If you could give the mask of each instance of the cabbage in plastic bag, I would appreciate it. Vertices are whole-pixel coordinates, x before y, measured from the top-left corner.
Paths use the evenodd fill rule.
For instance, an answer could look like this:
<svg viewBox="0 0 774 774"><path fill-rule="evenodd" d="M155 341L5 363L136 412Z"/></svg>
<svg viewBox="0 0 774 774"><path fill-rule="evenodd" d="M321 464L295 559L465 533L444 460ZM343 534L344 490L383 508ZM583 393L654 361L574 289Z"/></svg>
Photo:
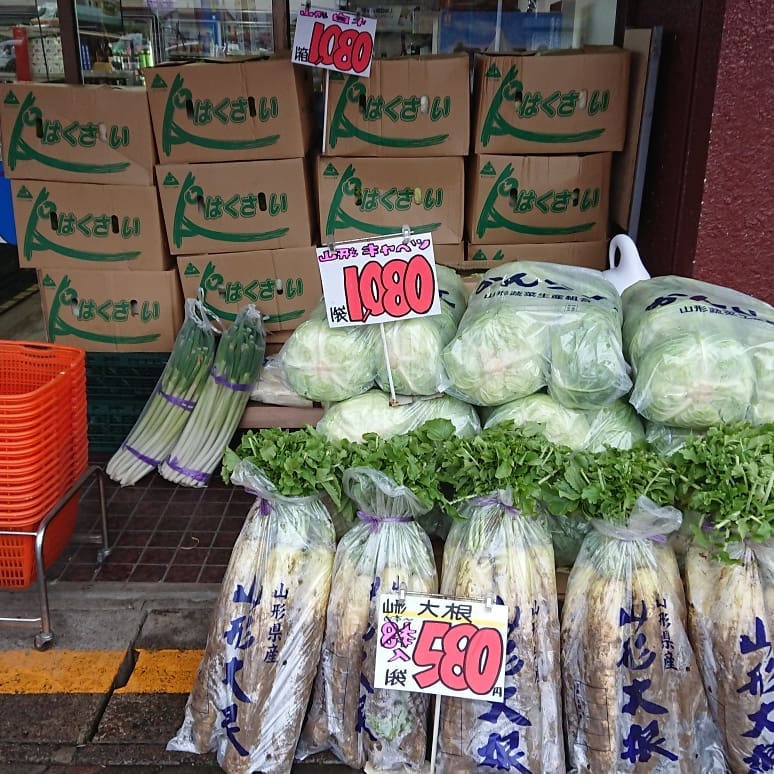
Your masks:
<svg viewBox="0 0 774 774"><path fill-rule="evenodd" d="M183 724L166 749L198 753L215 751L221 767L230 774L260 771L266 774L289 773L319 661L334 560L335 540L329 514L317 498L283 498L251 462L242 461L232 475L232 482L241 485L257 497L247 516L229 562L211 624L206 648L185 709Z"/></svg>
<svg viewBox="0 0 774 774"><path fill-rule="evenodd" d="M745 420L759 425L774 416L774 307L737 291L684 277L666 276L639 282L624 291L624 346L636 375L631 401L640 414L652 421L678 427L701 429L717 424Z"/></svg>
<svg viewBox="0 0 774 774"><path fill-rule="evenodd" d="M521 428L534 424L545 438L554 444L566 446L574 450L587 449L595 453L609 447L628 449L644 438L644 430L635 412L629 404L621 399L599 410L583 410L567 408L548 395L538 393L503 404L488 413L484 426L488 428L508 421Z"/></svg>
<svg viewBox="0 0 774 774"><path fill-rule="evenodd" d="M437 265L436 269L441 303L441 314L393 322L385 324L385 334L395 392L405 395L431 395L437 392L437 386L443 374L442 353L444 348L454 336L466 305L466 290L462 280L455 271L445 266ZM376 383L382 390L389 391L389 380L382 347L376 357Z"/></svg>
<svg viewBox="0 0 774 774"><path fill-rule="evenodd" d="M410 403L390 406L390 396L378 390L372 390L364 394L329 406L317 425L317 430L333 440L345 439L359 442L364 434L373 433L385 438L410 432L431 419L449 419L455 426L456 434L462 437L472 436L480 432L480 424L477 413L472 406L449 396L425 399L417 399Z"/></svg>
<svg viewBox="0 0 774 774"><path fill-rule="evenodd" d="M710 707L723 739L730 770L734 772L770 772L774 766L774 728L771 721L771 698L774 688L772 637L774 633L774 544L736 545L727 548L733 563L717 561L695 545L688 550L685 575L689 631L709 699Z"/></svg>
<svg viewBox="0 0 774 774"><path fill-rule="evenodd" d="M342 538L337 549L322 657L307 722L299 742L297 757L301 760L316 752L330 749L348 766L361 770L367 764L378 770L422 769L425 760L429 695L374 688L374 667L379 594L397 592L404 584L408 592L437 593L437 573L430 540L414 519L428 510L409 489L400 486L380 472L366 468L353 468L344 472L344 491L355 501L361 521Z"/></svg>
<svg viewBox="0 0 774 774"><path fill-rule="evenodd" d="M512 506L511 490L501 490L487 497L471 499L460 508L465 520L455 522L448 537L444 554L442 593L447 596L477 599L489 598L508 605L509 617L503 702L475 701L443 696L441 703L439 747L437 763L440 774L482 774L497 770L544 772L565 772L561 723L561 692L558 607L552 546L545 523L541 518L525 515ZM520 768L513 768L512 761L518 761Z"/></svg>
<svg viewBox="0 0 774 774"><path fill-rule="evenodd" d="M571 766L582 772L680 771L724 774L726 770L719 735L710 714L705 692L686 630L686 612L683 588L674 552L664 538L680 526L681 514L673 508L661 508L645 497L639 497L625 527L597 520L586 539L568 580L561 627L565 723Z"/></svg>
<svg viewBox="0 0 774 774"><path fill-rule="evenodd" d="M252 401L270 405L283 406L309 407L313 406L313 401L302 397L292 389L285 379L284 372L280 359L274 355L265 359L259 379L250 396Z"/></svg>
<svg viewBox="0 0 774 774"><path fill-rule="evenodd" d="M617 291L597 271L555 264L525 261L505 264L487 272L470 298L456 335L443 354L447 378L439 387L476 405L493 406L534 393L546 386L557 399L573 407L589 408L603 406L628 393L631 383L621 349L621 303Z"/></svg>
<svg viewBox="0 0 774 774"><path fill-rule="evenodd" d="M286 381L297 394L314 401L341 401L364 392L373 386L376 369L376 356L381 353L378 328L371 325L331 328L328 324L324 305L318 305L310 317L295 330L282 348L280 355Z"/></svg>

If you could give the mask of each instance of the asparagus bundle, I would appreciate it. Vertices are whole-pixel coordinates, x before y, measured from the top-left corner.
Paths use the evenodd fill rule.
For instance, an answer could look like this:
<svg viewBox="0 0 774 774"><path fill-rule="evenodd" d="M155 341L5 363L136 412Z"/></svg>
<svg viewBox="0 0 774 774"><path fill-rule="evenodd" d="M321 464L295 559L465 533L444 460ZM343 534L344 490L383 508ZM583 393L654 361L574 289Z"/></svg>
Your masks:
<svg viewBox="0 0 774 774"><path fill-rule="evenodd" d="M344 489L358 506L361 523L352 528L340 541L336 555L323 651L309 714L296 754L299 759L330 748L348 766L361 770L367 765L381 771L401 771L423 767L426 750L426 720L429 697L423 694L374 688L375 656L379 592L395 592L404 584L408 592L433 593L437 592L437 576L430 540L413 519L428 510L409 489L397 485L386 475L368 468L351 468L344 472Z"/></svg>
<svg viewBox="0 0 774 774"><path fill-rule="evenodd" d="M494 599L509 606L509 617L504 698L502 702L474 701L452 697L442 697L438 761L439 774L485 774L494 770L544 772L565 772L561 720L561 692L558 606L551 539L543 519L526 515L512 506L512 491L500 490L489 497L471 499L459 510L466 520L454 522L446 542L441 593L452 597Z"/></svg>
<svg viewBox="0 0 774 774"><path fill-rule="evenodd" d="M660 508L647 497L639 497L625 526L599 520L586 538L569 578L562 619L562 648L565 721L570 763L579 772L667 772L723 774L726 770L720 740L711 716L691 645L687 637L684 595L674 552L662 537L680 526L680 512L670 507Z"/></svg>
<svg viewBox="0 0 774 774"><path fill-rule="evenodd" d="M111 458L106 468L109 477L123 486L132 485L161 464L179 437L201 393L212 365L215 348L214 333L203 306L197 299L187 299L185 309L185 319L158 383L135 424L120 447Z"/></svg>
<svg viewBox="0 0 774 774"><path fill-rule="evenodd" d="M218 345L213 366L199 400L176 443L159 469L160 474L170 482L197 487L205 487L238 425L253 387L259 376L265 350L265 335L260 313L252 304L240 310L233 325L224 332Z"/></svg>
<svg viewBox="0 0 774 774"><path fill-rule="evenodd" d="M204 653L187 705L183 724L166 749L199 753L216 751L220 766L230 774L246 774L257 771L267 774L289 774L293 757L319 660L336 543L329 515L317 497L282 497L252 463L241 462L231 479L257 495L238 538L223 582Z"/></svg>

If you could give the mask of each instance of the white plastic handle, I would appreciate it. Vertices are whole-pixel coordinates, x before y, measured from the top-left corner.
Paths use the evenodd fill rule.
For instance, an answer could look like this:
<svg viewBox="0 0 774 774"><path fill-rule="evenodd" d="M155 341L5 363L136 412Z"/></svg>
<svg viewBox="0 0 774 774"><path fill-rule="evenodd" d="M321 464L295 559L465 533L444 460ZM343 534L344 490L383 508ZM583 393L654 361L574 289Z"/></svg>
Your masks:
<svg viewBox="0 0 774 774"><path fill-rule="evenodd" d="M608 257L609 263L609 269L602 272L603 276L621 293L628 287L641 280L649 279L650 275L642 263L635 243L628 235L620 234L612 238L609 247Z"/></svg>

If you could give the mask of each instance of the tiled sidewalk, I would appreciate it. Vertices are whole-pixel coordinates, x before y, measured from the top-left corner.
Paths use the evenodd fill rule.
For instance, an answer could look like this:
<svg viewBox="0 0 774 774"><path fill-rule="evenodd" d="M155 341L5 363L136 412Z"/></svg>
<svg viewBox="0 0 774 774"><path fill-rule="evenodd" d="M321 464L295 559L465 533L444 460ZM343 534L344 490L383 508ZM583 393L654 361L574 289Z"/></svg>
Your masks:
<svg viewBox="0 0 774 774"><path fill-rule="evenodd" d="M82 582L99 581L126 582L217 583L222 580L235 541L254 498L237 488L223 484L216 475L206 489L194 489L173 485L154 472L135 486L122 488L106 479L106 494L111 553L100 568L96 563L97 546L72 542L46 575L49 580ZM83 489L79 510L77 532L99 532L99 498L96 476Z"/></svg>

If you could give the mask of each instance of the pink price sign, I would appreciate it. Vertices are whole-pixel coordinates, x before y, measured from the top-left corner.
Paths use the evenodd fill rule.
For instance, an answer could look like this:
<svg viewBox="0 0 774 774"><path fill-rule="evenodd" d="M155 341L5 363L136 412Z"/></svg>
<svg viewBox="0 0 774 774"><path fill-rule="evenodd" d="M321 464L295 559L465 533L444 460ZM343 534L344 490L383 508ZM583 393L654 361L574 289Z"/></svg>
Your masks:
<svg viewBox="0 0 774 774"><path fill-rule="evenodd" d="M440 301L431 234L427 233L401 237L385 237L338 244L316 250L329 325L335 327L389 322L423 316L441 314Z"/></svg>
<svg viewBox="0 0 774 774"><path fill-rule="evenodd" d="M374 41L377 19L346 11L340 11L302 7L298 14L292 50L292 63L318 67L363 77L369 77L374 47Z"/></svg>
<svg viewBox="0 0 774 774"><path fill-rule="evenodd" d="M384 594L380 596L380 609L375 667L375 687L409 691L420 691L475 700L502 701L505 677L508 608L504 605L467 600L409 594L404 595Z"/></svg>

